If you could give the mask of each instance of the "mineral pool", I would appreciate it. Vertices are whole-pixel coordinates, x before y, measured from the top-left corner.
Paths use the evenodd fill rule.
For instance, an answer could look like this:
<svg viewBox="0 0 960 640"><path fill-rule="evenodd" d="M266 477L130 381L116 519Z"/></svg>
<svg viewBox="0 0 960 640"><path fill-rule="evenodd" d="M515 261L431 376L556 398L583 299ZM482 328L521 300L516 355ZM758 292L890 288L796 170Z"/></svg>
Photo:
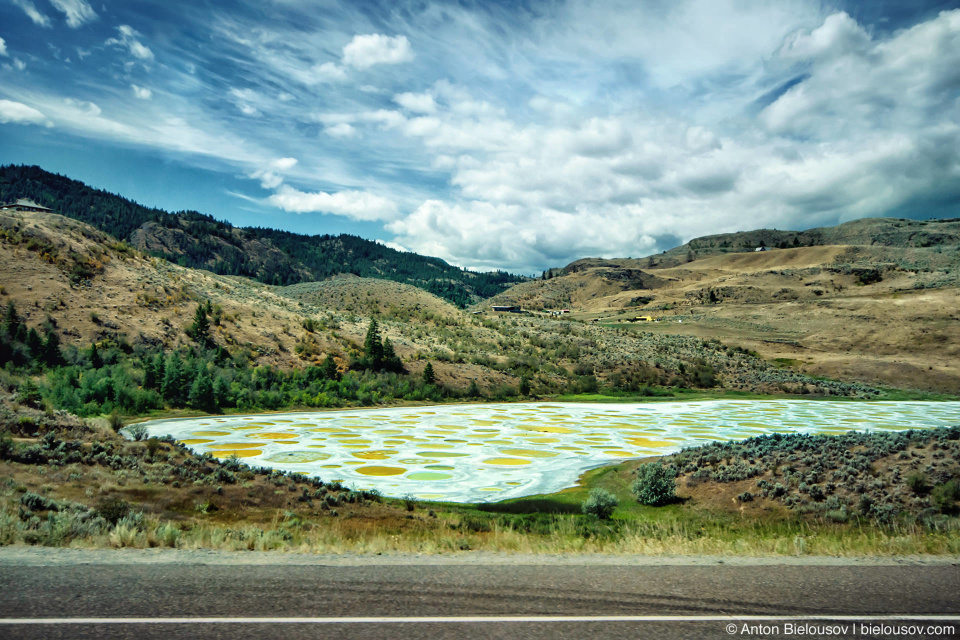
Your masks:
<svg viewBox="0 0 960 640"><path fill-rule="evenodd" d="M553 492L574 485L585 470L629 458L661 455L706 442L741 439L768 433L837 434L852 430L903 430L960 424L960 402L841 402L785 400L621 404L539 403L468 405L233 416L146 422L149 436L171 436L198 452L224 459L236 454L250 465L303 473L330 481L336 479L356 489L376 489L389 496L460 502L485 502Z"/></svg>

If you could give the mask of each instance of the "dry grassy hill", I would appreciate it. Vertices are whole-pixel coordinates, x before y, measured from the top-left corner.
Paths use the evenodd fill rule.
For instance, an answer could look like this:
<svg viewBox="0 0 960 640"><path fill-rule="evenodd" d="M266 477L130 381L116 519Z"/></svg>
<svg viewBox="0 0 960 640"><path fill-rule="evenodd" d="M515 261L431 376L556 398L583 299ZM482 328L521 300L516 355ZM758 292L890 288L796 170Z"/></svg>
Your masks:
<svg viewBox="0 0 960 640"><path fill-rule="evenodd" d="M448 318L460 317L461 313L457 308L448 302L415 286L397 282L367 278L344 274L324 281L303 283L274 289L276 294L305 303L326 311L355 313L363 316L384 315L396 318L407 318L433 316Z"/></svg>
<svg viewBox="0 0 960 640"><path fill-rule="evenodd" d="M250 365L272 365L285 369L317 364L331 354L343 370L359 354L371 317L376 317L410 375L418 376L429 360L441 384L463 391L474 381L485 394L514 393L525 377L536 394L595 389L598 382L633 391L646 385L723 386L735 389L837 394L867 394L863 388L831 382L821 382L775 367L717 343L683 337L632 334L613 328L545 318L469 314L415 287L386 281L344 277L286 287L272 287L248 279L189 269L150 257L82 223L53 214L3 212L0 216L0 302L13 301L30 327L53 322L67 347L114 346L132 350L140 347L189 348L194 344L186 332L200 300L213 303L211 335L213 341ZM631 287L638 281L664 287L677 284L669 279L629 270L596 289ZM590 271L570 276L590 279Z"/></svg>
<svg viewBox="0 0 960 640"><path fill-rule="evenodd" d="M492 300L490 304L518 304L533 311L571 308L576 318L628 325L637 330L718 339L758 351L762 355L811 374L899 387L955 393L960 389L960 249L957 222L867 221L846 224L841 231L815 230L820 238L847 237L865 245L816 245L756 252L718 253L686 262L664 261L642 268L650 259L581 260L571 264L557 277L517 285ZM711 245L745 243L730 234L707 238ZM630 324L629 318L651 315L667 322ZM936 241L951 243L926 245Z"/></svg>

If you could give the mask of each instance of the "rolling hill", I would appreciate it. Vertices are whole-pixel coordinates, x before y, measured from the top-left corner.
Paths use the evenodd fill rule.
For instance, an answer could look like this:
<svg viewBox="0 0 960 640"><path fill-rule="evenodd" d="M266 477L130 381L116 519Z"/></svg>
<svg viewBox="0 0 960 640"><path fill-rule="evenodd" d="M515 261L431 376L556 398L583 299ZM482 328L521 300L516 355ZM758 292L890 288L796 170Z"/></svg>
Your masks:
<svg viewBox="0 0 960 640"><path fill-rule="evenodd" d="M576 318L648 332L689 335L737 344L806 373L900 387L923 388L955 393L960 385L960 220L917 221L893 219L866 219L834 227L800 232L756 231L699 238L663 254L640 259L584 259L550 272L553 277L518 284L481 305L514 304L535 312L570 308ZM668 322L629 322L637 317L654 317ZM757 245L788 247L757 252Z"/></svg>
<svg viewBox="0 0 960 640"><path fill-rule="evenodd" d="M195 211L172 213L140 205L130 200L33 166L0 166L0 203L28 198L63 215L86 223L121 240L148 254L191 268L205 269L218 274L246 276L267 284L284 285L321 280L339 274L389 280L414 285L462 307L491 296L524 278L500 271L483 273L471 272L451 265L440 259L396 250L353 235L306 235L268 228L250 227L239 228Z"/></svg>

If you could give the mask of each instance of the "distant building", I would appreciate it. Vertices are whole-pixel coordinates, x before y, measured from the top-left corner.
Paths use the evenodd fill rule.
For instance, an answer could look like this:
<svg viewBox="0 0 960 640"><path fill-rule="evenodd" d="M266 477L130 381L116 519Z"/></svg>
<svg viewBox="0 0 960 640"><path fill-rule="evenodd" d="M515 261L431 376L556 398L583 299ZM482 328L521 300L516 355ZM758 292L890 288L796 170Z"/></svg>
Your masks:
<svg viewBox="0 0 960 640"><path fill-rule="evenodd" d="M761 252L770 250L768 248L764 246L760 246L755 249L755 252Z"/></svg>
<svg viewBox="0 0 960 640"><path fill-rule="evenodd" d="M28 199L21 198L14 202L0 205L0 210L24 211L43 212L52 212L52 209L40 205Z"/></svg>
<svg viewBox="0 0 960 640"><path fill-rule="evenodd" d="M495 312L503 312L518 313L522 310L519 307L511 305L493 305L491 309Z"/></svg>

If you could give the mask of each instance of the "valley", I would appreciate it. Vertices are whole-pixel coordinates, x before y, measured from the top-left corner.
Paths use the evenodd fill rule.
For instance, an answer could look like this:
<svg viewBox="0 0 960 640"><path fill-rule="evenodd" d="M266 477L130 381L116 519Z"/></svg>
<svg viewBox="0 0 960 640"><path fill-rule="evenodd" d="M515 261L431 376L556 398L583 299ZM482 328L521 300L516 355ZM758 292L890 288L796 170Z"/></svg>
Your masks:
<svg viewBox="0 0 960 640"><path fill-rule="evenodd" d="M797 553L794 540L805 537L804 553L955 553L956 452L951 402L918 406L922 419L896 413L868 424L863 417L910 400L956 400L959 377L956 222L860 221L873 235L844 235L852 243L796 246L810 236L767 251L728 251L730 239L641 259L583 259L462 307L431 292L439 286L348 272L285 284L190 267L144 240L142 225L125 240L55 211L0 211L0 300L3 304L0 385L2 539L8 543L187 548L452 552L466 549L670 553L753 551L763 554ZM782 475L783 450L764 448L757 476L740 477L708 447L767 447L783 429L764 417L788 418L799 399L818 406L783 428L809 438L845 438L850 429L878 427L908 434L895 451L910 451L900 472L883 480L884 491L900 497L880 511L859 503L854 488L828 500L823 469ZM709 472L670 462L678 493L664 507L639 504L633 487L644 465L701 450ZM565 404L561 402L626 402L647 412L626 436L606 423L622 404ZM187 418L185 435L136 425L144 419ZM732 413L685 421L679 412L730 405ZM288 449L304 435L289 419L310 432L311 445ZM232 433L251 420L250 442ZM815 418L833 407L849 419ZM784 493L763 492L785 476ZM831 477L848 477L839 461Z"/></svg>

